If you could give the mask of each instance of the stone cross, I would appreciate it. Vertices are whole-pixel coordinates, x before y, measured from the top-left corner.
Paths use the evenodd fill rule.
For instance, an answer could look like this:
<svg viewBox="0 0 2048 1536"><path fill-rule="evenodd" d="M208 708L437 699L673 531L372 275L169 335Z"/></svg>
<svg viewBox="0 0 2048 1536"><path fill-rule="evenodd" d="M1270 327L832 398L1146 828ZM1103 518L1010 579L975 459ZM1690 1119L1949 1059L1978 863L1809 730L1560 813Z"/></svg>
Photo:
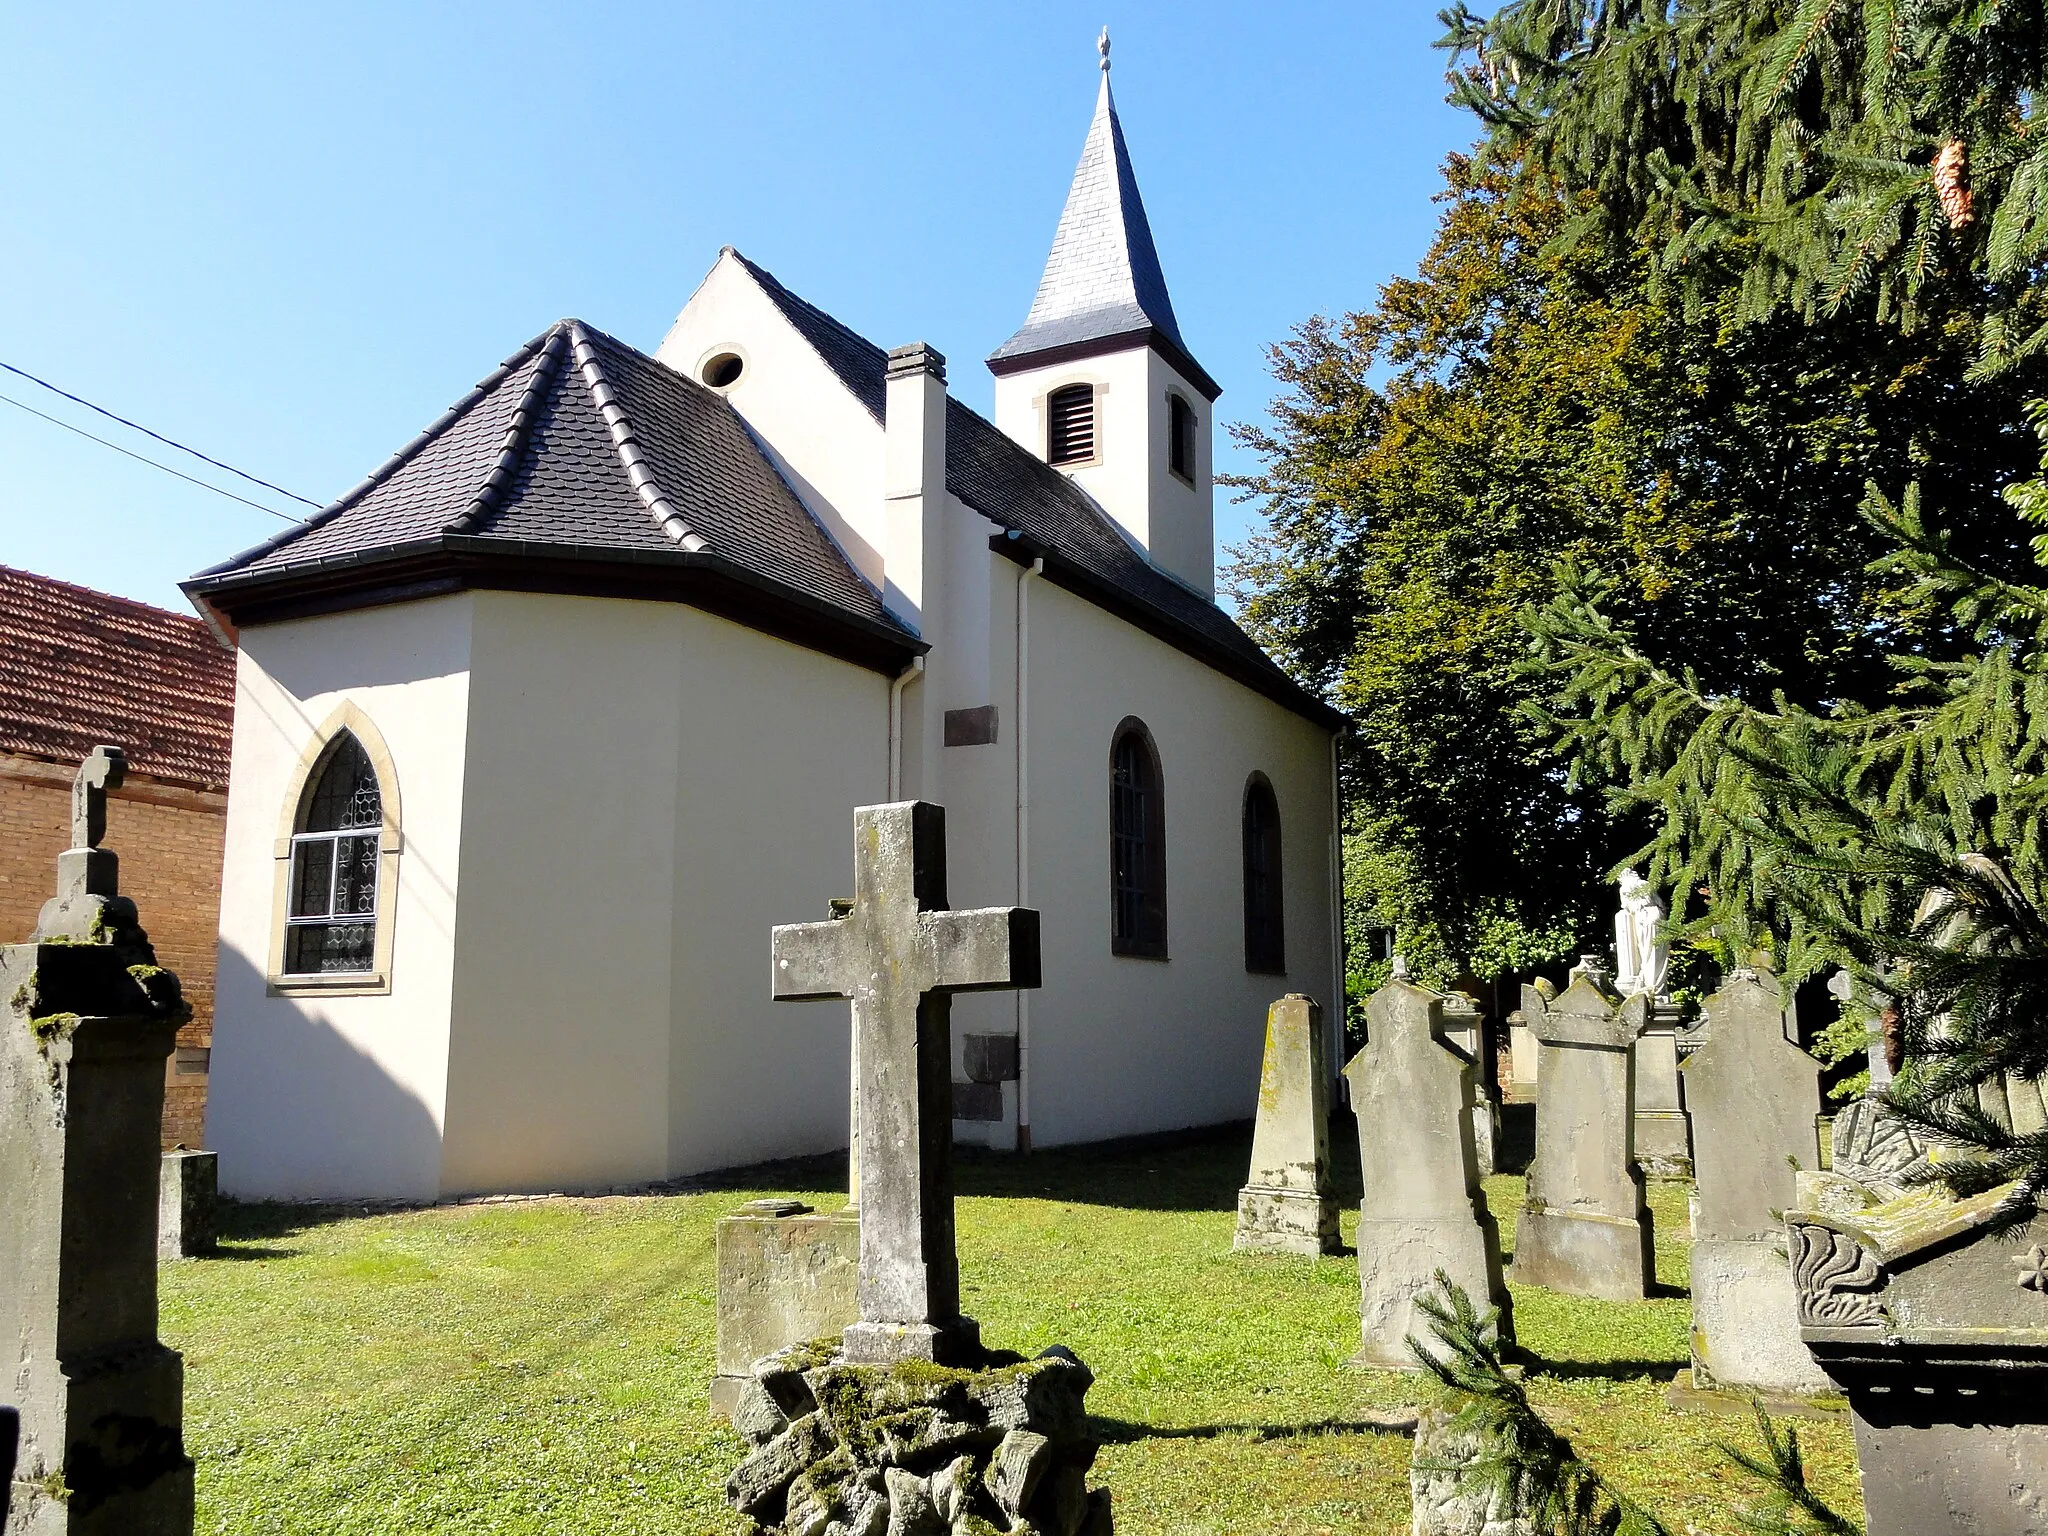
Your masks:
<svg viewBox="0 0 2048 1536"><path fill-rule="evenodd" d="M98 848L106 834L106 792L123 784L127 765L125 755L120 748L100 744L83 760L73 781L71 817L73 849Z"/></svg>
<svg viewBox="0 0 2048 1536"><path fill-rule="evenodd" d="M960 1311L950 1154L951 1100L950 996L955 992L1037 987L1040 983L1039 918L1026 907L947 911L944 810L935 803L905 802L857 808L855 815L855 894L848 913L829 922L778 926L773 931L773 996L779 1000L852 999L860 1147L860 1320L844 1332L848 1358L878 1362L915 1357L945 1363L973 1360L978 1351L978 1330Z"/></svg>

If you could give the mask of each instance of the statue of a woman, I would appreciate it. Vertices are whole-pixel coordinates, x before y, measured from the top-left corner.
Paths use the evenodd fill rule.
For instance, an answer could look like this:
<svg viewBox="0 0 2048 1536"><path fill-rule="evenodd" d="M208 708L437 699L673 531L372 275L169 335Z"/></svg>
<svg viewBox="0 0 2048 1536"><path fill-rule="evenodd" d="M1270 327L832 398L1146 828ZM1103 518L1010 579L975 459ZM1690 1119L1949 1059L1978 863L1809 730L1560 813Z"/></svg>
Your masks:
<svg viewBox="0 0 2048 1536"><path fill-rule="evenodd" d="M1621 908L1615 919L1617 971L1616 986L1623 998L1645 992L1654 1000L1664 999L1670 952L1658 935L1667 913L1649 883L1630 868L1620 875Z"/></svg>

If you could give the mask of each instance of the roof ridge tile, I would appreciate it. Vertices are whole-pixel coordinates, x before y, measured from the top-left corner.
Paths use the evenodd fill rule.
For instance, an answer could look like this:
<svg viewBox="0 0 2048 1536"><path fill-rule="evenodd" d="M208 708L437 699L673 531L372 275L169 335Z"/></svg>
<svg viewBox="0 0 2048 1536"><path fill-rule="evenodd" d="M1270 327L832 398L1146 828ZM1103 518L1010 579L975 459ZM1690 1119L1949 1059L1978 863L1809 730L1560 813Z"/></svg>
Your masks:
<svg viewBox="0 0 2048 1536"><path fill-rule="evenodd" d="M547 331L535 366L505 432L500 454L468 507L445 526L449 532L465 532L474 529L503 504L516 478L518 465L541 406L555 382L554 374L566 345L567 323L558 323Z"/></svg>
<svg viewBox="0 0 2048 1536"><path fill-rule="evenodd" d="M708 547L705 540L691 529L682 514L662 490L650 466L631 421L603 370L590 329L573 319L567 323L574 359L589 392L592 403L603 417L619 459L634 490L665 535L687 553L697 553Z"/></svg>

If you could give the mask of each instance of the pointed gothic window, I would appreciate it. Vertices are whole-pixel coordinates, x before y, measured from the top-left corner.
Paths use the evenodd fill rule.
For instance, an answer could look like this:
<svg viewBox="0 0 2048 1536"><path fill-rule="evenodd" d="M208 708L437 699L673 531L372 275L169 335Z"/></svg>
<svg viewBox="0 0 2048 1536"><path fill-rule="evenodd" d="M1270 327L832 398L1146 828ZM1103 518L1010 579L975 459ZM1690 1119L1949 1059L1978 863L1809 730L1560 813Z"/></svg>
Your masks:
<svg viewBox="0 0 2048 1536"><path fill-rule="evenodd" d="M1048 399L1048 462L1058 465L1090 461L1096 456L1095 389L1089 384L1075 384L1053 391Z"/></svg>
<svg viewBox="0 0 2048 1536"><path fill-rule="evenodd" d="M377 920L379 843L383 822L382 794L369 756L352 732L338 734L305 799L299 829L293 836L284 969L290 975L371 971L373 966Z"/></svg>
<svg viewBox="0 0 2048 1536"><path fill-rule="evenodd" d="M1158 759L1149 733L1142 722L1127 718L1113 738L1111 788L1112 953L1119 955L1164 959L1166 955L1165 838L1162 782Z"/></svg>
<svg viewBox="0 0 2048 1536"><path fill-rule="evenodd" d="M1196 415L1188 401L1177 392L1168 395L1168 451L1170 472L1192 482L1195 477L1196 451Z"/></svg>
<svg viewBox="0 0 2048 1536"><path fill-rule="evenodd" d="M1255 773L1247 783L1242 814L1242 840L1245 967L1250 972L1277 974L1285 971L1281 828L1277 797L1265 776Z"/></svg>

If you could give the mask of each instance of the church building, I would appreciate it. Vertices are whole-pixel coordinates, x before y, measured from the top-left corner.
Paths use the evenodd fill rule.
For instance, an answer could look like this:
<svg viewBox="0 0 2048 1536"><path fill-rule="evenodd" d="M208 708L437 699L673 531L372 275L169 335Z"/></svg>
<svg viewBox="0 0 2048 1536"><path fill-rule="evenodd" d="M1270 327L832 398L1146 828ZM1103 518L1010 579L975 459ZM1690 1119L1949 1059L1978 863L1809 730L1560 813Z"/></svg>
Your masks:
<svg viewBox="0 0 2048 1536"><path fill-rule="evenodd" d="M1342 718L1292 682L1214 603L1212 444L1217 386L1187 349L1171 304L1109 88L1106 55L1098 104L1038 291L1022 327L993 351L994 423L950 396L946 358L922 342L884 350L807 302L727 247L651 355L574 319L547 328L330 508L186 583L187 594L239 651L208 1123L225 1190L242 1197L409 1197L607 1187L845 1146L848 1134L849 1007L770 1001L770 926L827 917L828 897L851 895L853 808L914 797L946 807L952 905L1026 904L1042 911L1043 988L955 999L955 1139L1012 1150L1243 1119L1255 1109L1266 1006L1288 991L1332 1001L1339 989L1333 752Z"/></svg>

